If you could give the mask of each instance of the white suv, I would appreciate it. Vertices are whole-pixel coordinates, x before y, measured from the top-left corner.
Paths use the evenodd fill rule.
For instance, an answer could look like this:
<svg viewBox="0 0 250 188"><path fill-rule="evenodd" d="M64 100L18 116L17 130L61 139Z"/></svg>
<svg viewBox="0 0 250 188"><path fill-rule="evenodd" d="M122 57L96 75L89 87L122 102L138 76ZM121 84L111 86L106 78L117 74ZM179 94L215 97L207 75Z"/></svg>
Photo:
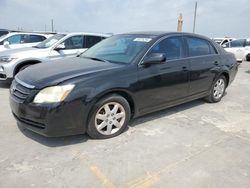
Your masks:
<svg viewBox="0 0 250 188"><path fill-rule="evenodd" d="M250 61L250 39L237 39L239 40L234 40L223 45L222 46L225 50L234 54L237 60L238 61L240 62L245 60Z"/></svg>
<svg viewBox="0 0 250 188"><path fill-rule="evenodd" d="M76 56L92 46L97 43L106 38L112 35L104 34L82 33L70 33L68 34L57 34L44 41L33 47L17 49L7 50L9 51L0 52L0 81L10 80L20 71L26 68L31 65L47 61L53 59L57 59Z"/></svg>
<svg viewBox="0 0 250 188"><path fill-rule="evenodd" d="M218 44L222 46L222 45L227 43L228 42L229 42L236 39L232 38L225 37L223 38L212 38L212 40L216 42Z"/></svg>
<svg viewBox="0 0 250 188"><path fill-rule="evenodd" d="M26 47L30 47L36 45L41 42L50 37L54 35L50 34L34 33L32 33L14 32L10 32L12 33L9 33L0 37L0 52L3 51L11 49L21 48Z"/></svg>

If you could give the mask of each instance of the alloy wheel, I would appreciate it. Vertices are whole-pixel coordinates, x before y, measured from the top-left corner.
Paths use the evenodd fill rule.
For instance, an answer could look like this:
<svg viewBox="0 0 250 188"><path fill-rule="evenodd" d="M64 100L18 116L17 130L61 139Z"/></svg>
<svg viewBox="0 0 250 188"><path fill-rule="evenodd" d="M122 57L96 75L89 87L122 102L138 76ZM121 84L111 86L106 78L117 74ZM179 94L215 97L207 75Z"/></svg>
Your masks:
<svg viewBox="0 0 250 188"><path fill-rule="evenodd" d="M221 78L219 79L218 79L214 86L214 88L213 92L214 98L218 100L219 99L223 96L225 88L225 81Z"/></svg>
<svg viewBox="0 0 250 188"><path fill-rule="evenodd" d="M100 107L97 112L95 116L95 124L96 130L100 133L104 135L111 135L117 132L123 127L126 117L126 113L124 108L120 103L114 102L109 102Z"/></svg>

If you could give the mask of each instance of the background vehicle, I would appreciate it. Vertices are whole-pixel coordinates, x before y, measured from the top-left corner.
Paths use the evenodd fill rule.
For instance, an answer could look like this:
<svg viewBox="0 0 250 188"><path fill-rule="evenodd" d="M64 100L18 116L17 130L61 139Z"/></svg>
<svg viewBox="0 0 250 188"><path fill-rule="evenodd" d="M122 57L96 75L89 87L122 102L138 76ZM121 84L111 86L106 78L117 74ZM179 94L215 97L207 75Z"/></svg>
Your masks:
<svg viewBox="0 0 250 188"><path fill-rule="evenodd" d="M0 37L7 34L11 32L11 30L4 29L0 29Z"/></svg>
<svg viewBox="0 0 250 188"><path fill-rule="evenodd" d="M78 57L65 59L51 63L39 64L28 68L17 75L10 89L11 93L10 102L12 111L19 125L46 136L57 136L87 133L94 138L109 138L119 135L126 127L131 118L200 98L205 98L210 102L219 102L223 96L228 85L234 80L237 70L237 63L235 57L209 39L198 35L185 33L170 33L146 32L144 33L133 33L113 36L97 44Z"/></svg>
<svg viewBox="0 0 250 188"><path fill-rule="evenodd" d="M30 47L36 45L40 42L54 35L50 34L34 33L13 32L10 32L12 33L9 33L0 37L0 52L3 51L11 49L21 48L26 47Z"/></svg>
<svg viewBox="0 0 250 188"><path fill-rule="evenodd" d="M250 39L237 39L239 40L234 40L223 45L222 45L225 50L234 54L237 60L238 61L242 62L244 60L250 61Z"/></svg>
<svg viewBox="0 0 250 188"><path fill-rule="evenodd" d="M211 39L217 43L217 44L222 45L233 40L236 40L233 38L223 37L225 38L213 38Z"/></svg>
<svg viewBox="0 0 250 188"><path fill-rule="evenodd" d="M13 78L18 72L28 67L28 66L43 62L54 59L59 59L68 57L72 57L83 52L88 48L94 45L104 39L110 36L106 34L82 33L71 33L67 34L57 34L50 38L40 43L36 46L28 48L17 49L9 50L4 52L0 52L0 80L9 80Z"/></svg>

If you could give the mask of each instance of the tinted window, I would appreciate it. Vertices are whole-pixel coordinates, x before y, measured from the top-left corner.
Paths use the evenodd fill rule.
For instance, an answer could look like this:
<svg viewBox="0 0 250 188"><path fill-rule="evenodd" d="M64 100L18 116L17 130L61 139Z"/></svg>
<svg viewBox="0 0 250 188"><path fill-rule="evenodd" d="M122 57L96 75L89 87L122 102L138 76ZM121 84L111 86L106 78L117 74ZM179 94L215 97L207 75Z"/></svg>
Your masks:
<svg viewBox="0 0 250 188"><path fill-rule="evenodd" d="M209 42L203 39L196 38L192 37L193 38L189 37L187 39L188 50L189 52L189 56L198 56L209 55L211 54L210 49L211 51L211 47L209 43Z"/></svg>
<svg viewBox="0 0 250 188"><path fill-rule="evenodd" d="M89 48L96 44L102 40L102 37L94 36L85 36L85 48Z"/></svg>
<svg viewBox="0 0 250 188"><path fill-rule="evenodd" d="M172 37L163 40L156 45L152 48L149 54L152 53L162 53L166 54L167 61L168 60L180 59L182 57L183 51L182 41L182 37Z"/></svg>
<svg viewBox="0 0 250 188"><path fill-rule="evenodd" d="M30 35L29 40L30 43L33 43L40 42L46 39L44 36L34 35Z"/></svg>
<svg viewBox="0 0 250 188"><path fill-rule="evenodd" d="M245 41L246 40L241 39L239 40L235 40L231 42L231 46L232 48L237 47L244 47Z"/></svg>
<svg viewBox="0 0 250 188"><path fill-rule="evenodd" d="M29 35L22 35L21 42L22 43L29 43Z"/></svg>
<svg viewBox="0 0 250 188"><path fill-rule="evenodd" d="M69 38L64 41L63 44L65 45L65 49L78 49L83 48L83 43L84 39L83 38L85 37L81 36L73 36Z"/></svg>

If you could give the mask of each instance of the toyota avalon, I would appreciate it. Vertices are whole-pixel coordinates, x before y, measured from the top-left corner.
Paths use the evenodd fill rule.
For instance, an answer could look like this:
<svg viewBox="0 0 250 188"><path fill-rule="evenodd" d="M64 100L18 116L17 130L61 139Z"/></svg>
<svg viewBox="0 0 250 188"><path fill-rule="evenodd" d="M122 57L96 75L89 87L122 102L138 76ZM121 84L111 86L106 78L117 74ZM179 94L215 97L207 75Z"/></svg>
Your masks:
<svg viewBox="0 0 250 188"><path fill-rule="evenodd" d="M237 72L237 63L235 57L211 40L199 35L186 33L164 32L142 32L116 35L101 42L92 47L77 57L66 59L55 60L51 63L39 64L29 67L17 75L12 83L10 90L10 103L13 114L17 121L18 125L35 132L47 136L61 136L88 133L92 138L108 138L116 136L123 132L131 119L152 112L200 98L203 98L212 103L219 102L224 95L226 89L234 79Z"/></svg>

